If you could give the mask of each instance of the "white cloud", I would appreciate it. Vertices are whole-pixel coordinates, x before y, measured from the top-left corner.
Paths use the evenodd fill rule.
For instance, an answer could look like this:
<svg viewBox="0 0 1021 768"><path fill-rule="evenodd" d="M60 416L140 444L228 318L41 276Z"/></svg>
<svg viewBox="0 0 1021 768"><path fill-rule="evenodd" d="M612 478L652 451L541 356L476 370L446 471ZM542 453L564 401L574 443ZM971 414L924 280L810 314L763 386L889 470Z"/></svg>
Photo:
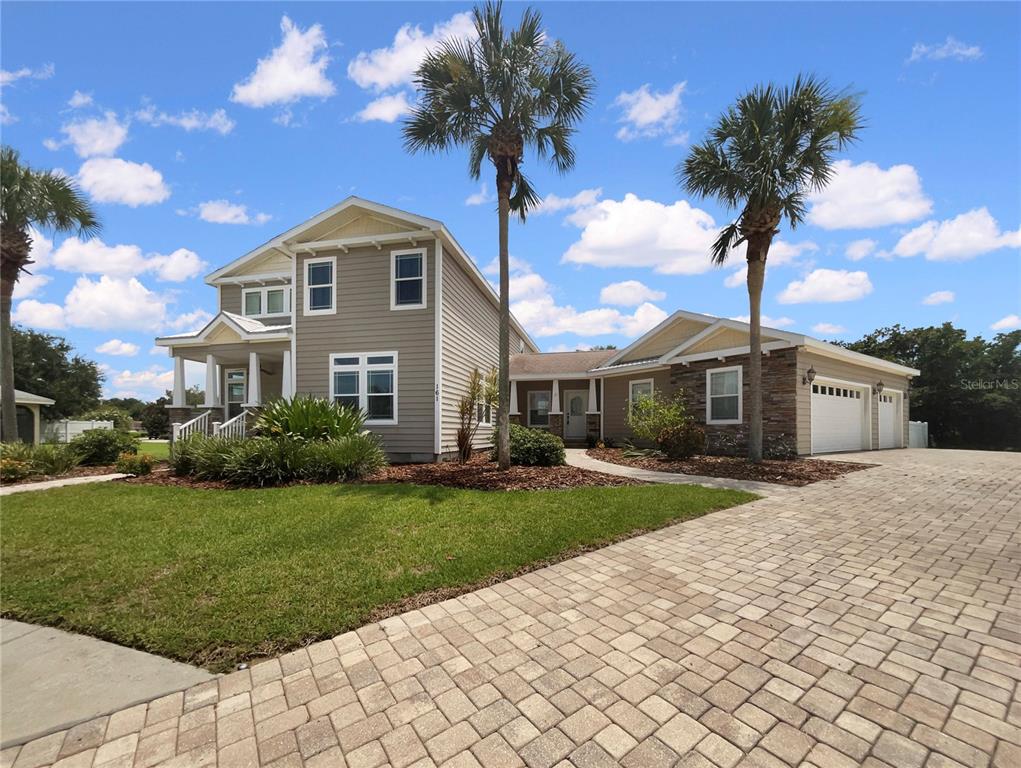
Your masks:
<svg viewBox="0 0 1021 768"><path fill-rule="evenodd" d="M824 269L820 268L812 271L803 279L790 282L777 298L780 302L786 304L794 304L814 302L840 302L858 300L871 293L873 287L867 273L863 271L855 271Z"/></svg>
<svg viewBox="0 0 1021 768"><path fill-rule="evenodd" d="M980 46L967 44L960 41L949 35L942 44L934 44L914 43L907 63L914 63L924 60L941 60L952 59L958 61L973 61L982 57L983 52Z"/></svg>
<svg viewBox="0 0 1021 768"><path fill-rule="evenodd" d="M67 102L70 107L74 109L81 108L93 104L93 97L91 93L87 93L77 90L75 90L72 96Z"/></svg>
<svg viewBox="0 0 1021 768"><path fill-rule="evenodd" d="M809 197L811 205L807 218L810 223L829 230L869 228L908 222L929 214L932 209L932 202L923 192L920 178L914 167L903 164L884 169L872 162L864 162L856 165L848 160L836 161L834 174L827 187Z"/></svg>
<svg viewBox="0 0 1021 768"><path fill-rule="evenodd" d="M141 390L148 390L161 393L173 387L173 370L166 370L156 365L147 370L139 371L124 370L113 374L112 381L115 386L122 390L137 392Z"/></svg>
<svg viewBox="0 0 1021 768"><path fill-rule="evenodd" d="M159 355L168 356L169 352L168 348L159 346L154 346L150 348L148 355Z"/></svg>
<svg viewBox="0 0 1021 768"><path fill-rule="evenodd" d="M17 122L20 119L11 113L5 104L0 103L0 125L10 125Z"/></svg>
<svg viewBox="0 0 1021 768"><path fill-rule="evenodd" d="M149 269L155 272L159 280L171 282L182 282L200 275L207 265L195 252L185 248L180 248L167 255L153 254L148 261Z"/></svg>
<svg viewBox="0 0 1021 768"><path fill-rule="evenodd" d="M767 315L760 315L760 323L762 327L780 329L793 325L795 322L792 318L785 316L775 318ZM740 315L729 318L744 323L750 323L750 315Z"/></svg>
<svg viewBox="0 0 1021 768"><path fill-rule="evenodd" d="M922 303L926 305L937 305L947 303L951 303L955 301L955 294L953 291L945 290L941 290L930 293L923 299Z"/></svg>
<svg viewBox="0 0 1021 768"><path fill-rule="evenodd" d="M1014 314L1010 314L993 323L990 327L992 330L1001 331L1009 331L1019 329L1021 329L1021 316Z"/></svg>
<svg viewBox="0 0 1021 768"><path fill-rule="evenodd" d="M550 286L539 274L531 272L512 274L509 279L509 297L511 302L520 301L542 297L550 292Z"/></svg>
<svg viewBox="0 0 1021 768"><path fill-rule="evenodd" d="M653 92L649 84L644 84L635 91L619 93L613 105L621 108L622 114L618 121L623 124L616 135L619 140L630 141L639 138L649 138L661 136L671 136L677 144L686 140L686 135L676 135L676 128L681 119L682 106L681 97L686 88L686 82L679 82L666 92Z"/></svg>
<svg viewBox="0 0 1021 768"><path fill-rule="evenodd" d="M475 33L471 15L465 11L435 25L429 33L424 32L421 27L405 24L398 29L390 46L358 53L348 65L347 74L359 87L380 92L388 89L412 84L415 72L430 48L448 38L473 38Z"/></svg>
<svg viewBox="0 0 1021 768"><path fill-rule="evenodd" d="M496 198L494 193L491 193L486 182L482 182L479 191L468 196L463 203L468 206L476 206L494 202Z"/></svg>
<svg viewBox="0 0 1021 768"><path fill-rule="evenodd" d="M83 163L79 171L78 178L80 185L99 203L119 203L134 207L159 203L169 198L171 189L164 183L162 174L147 163L135 163L116 158L92 158Z"/></svg>
<svg viewBox="0 0 1021 768"><path fill-rule="evenodd" d="M166 326L175 331L186 332L196 331L205 326L212 317L210 313L201 309L197 309L190 312L177 315Z"/></svg>
<svg viewBox="0 0 1021 768"><path fill-rule="evenodd" d="M846 328L840 325L824 322L820 322L812 326L813 333L832 335L836 335L846 333Z"/></svg>
<svg viewBox="0 0 1021 768"><path fill-rule="evenodd" d="M325 74L331 59L328 55L328 43L322 26L316 23L303 32L285 15L281 19L282 43L265 58L259 59L255 70L245 81L235 84L230 98L234 102L257 108L275 105L291 104L305 97L328 98L336 92L335 86Z"/></svg>
<svg viewBox="0 0 1021 768"><path fill-rule="evenodd" d="M602 288L600 298L600 303L622 306L636 306L648 301L660 301L666 298L666 292L653 289L636 280L628 280L623 282L612 283Z"/></svg>
<svg viewBox="0 0 1021 768"><path fill-rule="evenodd" d="M590 208L596 204L602 195L603 191L600 187L582 190L570 197L561 197L552 193L543 198L540 206L533 211L532 215L550 214L565 210L577 211Z"/></svg>
<svg viewBox="0 0 1021 768"><path fill-rule="evenodd" d="M905 234L894 247L893 255L907 257L923 254L927 260L936 261L967 260L983 254L1007 247L1021 248L1021 229L1013 231L1001 231L998 224L986 208L982 207L959 215L952 219L940 221L930 220Z"/></svg>
<svg viewBox="0 0 1021 768"><path fill-rule="evenodd" d="M552 353L561 352L587 351L592 349L592 345L584 343L576 343L572 344L566 343L562 343L551 346L543 351Z"/></svg>
<svg viewBox="0 0 1021 768"><path fill-rule="evenodd" d="M395 93L381 96L371 101L355 115L355 119L361 122L378 121L386 123L392 123L411 112L412 106L405 91Z"/></svg>
<svg viewBox="0 0 1021 768"><path fill-rule="evenodd" d="M96 347L96 352L115 356L133 356L137 354L139 350L138 345L115 338L113 338L103 343Z"/></svg>
<svg viewBox="0 0 1021 768"><path fill-rule="evenodd" d="M668 205L652 200L642 199L630 192L621 200L602 200L592 206L579 209L567 219L582 229L579 239L569 247L562 257L563 262L606 267L651 268L662 274L701 274L712 268L710 257L711 246L718 234L718 228L711 215L683 200ZM744 246L734 250L733 258L744 258Z"/></svg>
<svg viewBox="0 0 1021 768"><path fill-rule="evenodd" d="M29 227L29 235L32 241L32 245L30 249L29 256L33 264L33 268L41 268L49 265L53 249L53 241L33 227Z"/></svg>
<svg viewBox="0 0 1021 768"><path fill-rule="evenodd" d="M48 149L55 150L70 144L78 156L84 158L97 156L106 157L113 155L126 140L128 135L128 122L120 122L115 112L107 111L102 118L91 118L73 121L62 125L60 130L67 137L60 141L46 139L43 143Z"/></svg>
<svg viewBox="0 0 1021 768"><path fill-rule="evenodd" d="M67 238L53 254L52 263L59 270L84 274L98 274L116 277L134 277L146 272L154 272L161 281L180 282L198 276L207 265L194 252L181 247L168 255L153 253L144 256L141 247L131 244L107 245L97 237L84 242L76 238Z"/></svg>
<svg viewBox="0 0 1021 768"><path fill-rule="evenodd" d="M811 241L805 241L793 244L782 240L776 240L771 244L767 259L767 278L769 274L769 267L791 266L803 263L799 259L803 254L816 252L818 248L817 244ZM724 279L724 287L733 288L745 286L747 281L747 261Z"/></svg>
<svg viewBox="0 0 1021 768"><path fill-rule="evenodd" d="M271 216L265 213L257 213L249 214L246 205L231 203L224 199L201 202L198 207L198 215L200 219L209 223L228 224L262 224L270 220Z"/></svg>
<svg viewBox="0 0 1021 768"><path fill-rule="evenodd" d="M508 256L508 268L511 273L518 271L523 272L532 272L531 267L529 263L512 255ZM499 257L494 257L489 263L482 267L482 271L486 274L497 276L499 273Z"/></svg>
<svg viewBox="0 0 1021 768"><path fill-rule="evenodd" d="M31 274L22 272L14 286L13 293L13 299L18 300L28 298L35 294L51 281L51 277L41 274Z"/></svg>
<svg viewBox="0 0 1021 768"><path fill-rule="evenodd" d="M859 261L872 254L875 250L878 244L875 240L867 238L856 240L848 244L845 250L845 254L848 259L852 261Z"/></svg>
<svg viewBox="0 0 1021 768"><path fill-rule="evenodd" d="M34 69L28 67L24 67L17 70L4 70L0 69L0 87L10 85L21 79L49 79L55 74L55 67L51 62L38 68Z"/></svg>
<svg viewBox="0 0 1021 768"><path fill-rule="evenodd" d="M102 275L97 282L81 276L66 297L64 311L66 322L71 326L101 330L114 329L118 330L153 331L165 325L167 310L167 299L148 289L135 278L123 279Z"/></svg>
<svg viewBox="0 0 1021 768"><path fill-rule="evenodd" d="M27 299L19 303L15 308L12 314L12 321L34 328L49 329L62 329L66 327L64 308L57 304L40 302L32 299Z"/></svg>
<svg viewBox="0 0 1021 768"><path fill-rule="evenodd" d="M218 109L211 113L204 112L194 109L173 115L159 111L151 104L136 113L136 118L141 122L157 127L164 125L172 125L183 129L187 132L206 130L216 131L222 135L226 135L232 132L236 124L227 114L224 109Z"/></svg>

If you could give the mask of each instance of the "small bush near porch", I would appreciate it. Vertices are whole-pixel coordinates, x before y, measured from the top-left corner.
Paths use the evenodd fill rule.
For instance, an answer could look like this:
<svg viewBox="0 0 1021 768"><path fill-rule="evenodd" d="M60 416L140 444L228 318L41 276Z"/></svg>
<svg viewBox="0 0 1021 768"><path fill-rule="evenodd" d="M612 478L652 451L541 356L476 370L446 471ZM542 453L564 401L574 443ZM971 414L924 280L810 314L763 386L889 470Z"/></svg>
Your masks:
<svg viewBox="0 0 1021 768"><path fill-rule="evenodd" d="M648 486L498 493L409 485L312 485L232 491L112 483L14 495L4 500L0 513L3 536L0 545L0 609L6 617L61 627L225 672L241 661L277 653L360 626L370 620L456 594L620 538L751 500L750 494L691 486Z"/></svg>

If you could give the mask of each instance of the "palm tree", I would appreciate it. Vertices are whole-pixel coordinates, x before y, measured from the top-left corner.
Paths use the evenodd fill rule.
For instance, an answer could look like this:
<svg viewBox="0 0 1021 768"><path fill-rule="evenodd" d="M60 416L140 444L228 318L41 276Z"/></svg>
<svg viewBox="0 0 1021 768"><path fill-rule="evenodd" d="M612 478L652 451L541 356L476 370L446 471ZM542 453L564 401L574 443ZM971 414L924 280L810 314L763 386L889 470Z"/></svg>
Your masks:
<svg viewBox="0 0 1021 768"><path fill-rule="evenodd" d="M562 174L574 167L575 153L570 140L591 99L595 82L589 69L558 42L547 40L539 13L526 8L518 28L505 35L500 1L473 10L477 39L443 41L425 57L415 76L422 98L402 127L407 151L444 151L460 145L468 148L470 177L479 179L485 158L495 166L499 229L500 299L498 432L497 447L499 466L505 470L510 464L509 437L509 306L508 229L511 210L524 220L528 211L541 202L521 169L527 147Z"/></svg>
<svg viewBox="0 0 1021 768"><path fill-rule="evenodd" d="M748 459L757 463L762 457L761 338L760 308L768 250L784 219L793 230L804 219L808 194L824 187L832 177L834 154L856 139L862 124L858 95L834 91L825 80L799 76L792 87L778 88L771 84L758 86L742 96L717 121L701 144L692 147L687 157L676 167L678 181L688 194L715 198L731 210L740 210L735 220L721 230L711 249L711 259L717 266L725 263L732 249L746 242L747 278L750 310L749 411L750 422Z"/></svg>
<svg viewBox="0 0 1021 768"><path fill-rule="evenodd" d="M28 272L32 242L29 228L50 228L57 232L75 232L80 236L90 236L99 232L100 225L91 205L75 184L66 176L48 171L37 171L21 163L19 153L11 147L3 146L0 150L0 262L0 401L0 440L5 442L18 440L14 388L14 375L11 330L11 314L13 290L22 272Z"/></svg>

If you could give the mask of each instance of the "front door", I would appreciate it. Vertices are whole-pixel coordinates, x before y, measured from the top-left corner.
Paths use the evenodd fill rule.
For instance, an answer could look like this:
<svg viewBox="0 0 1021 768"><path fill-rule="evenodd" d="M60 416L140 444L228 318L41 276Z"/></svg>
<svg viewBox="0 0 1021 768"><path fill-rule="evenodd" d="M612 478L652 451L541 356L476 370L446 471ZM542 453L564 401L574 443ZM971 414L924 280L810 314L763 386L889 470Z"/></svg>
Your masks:
<svg viewBox="0 0 1021 768"><path fill-rule="evenodd" d="M581 440L586 438L587 432L586 413L588 409L588 390L568 390L564 392L565 404L565 439Z"/></svg>
<svg viewBox="0 0 1021 768"><path fill-rule="evenodd" d="M246 372L244 369L226 370L226 397L227 419L231 419L239 415L243 409L243 405L246 401L247 394L246 389Z"/></svg>

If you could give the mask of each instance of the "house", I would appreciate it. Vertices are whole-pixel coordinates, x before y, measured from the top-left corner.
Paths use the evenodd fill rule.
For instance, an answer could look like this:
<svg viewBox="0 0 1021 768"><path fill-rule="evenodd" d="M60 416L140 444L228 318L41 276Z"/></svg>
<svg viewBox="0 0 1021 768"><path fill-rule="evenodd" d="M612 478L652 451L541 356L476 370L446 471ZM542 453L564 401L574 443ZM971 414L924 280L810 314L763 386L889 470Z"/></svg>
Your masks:
<svg viewBox="0 0 1021 768"><path fill-rule="evenodd" d="M245 435L254 411L274 398L305 394L326 397L364 410L367 427L380 435L391 461L432 461L455 455L459 402L473 367L485 371L497 365L499 297L442 222L352 196L207 275L206 282L218 292L218 313L200 331L157 338L174 359L173 402L169 405L176 438L198 431L232 436ZM580 446L597 439L628 440L627 404L642 395L683 390L691 413L705 424L711 439L739 444L747 435L747 324L680 310L623 350L543 354L516 320L511 322L511 419L525 425L549 430ZM763 329L764 432L767 440L788 440L802 454L906 445L910 378L919 371L856 353L800 334ZM205 402L195 410L185 404L185 361L205 364ZM479 408L478 448L491 444L492 412Z"/></svg>
<svg viewBox="0 0 1021 768"><path fill-rule="evenodd" d="M42 406L50 406L56 404L53 399L15 389L14 391L17 423L19 440L24 443L39 444L42 435L40 410Z"/></svg>
<svg viewBox="0 0 1021 768"><path fill-rule="evenodd" d="M157 338L156 344L167 348L175 363L171 416L178 437L196 431L243 435L252 413L271 399L301 394L326 397L361 408L367 415L367 427L380 435L391 461L430 461L455 454L459 401L474 366L484 371L497 365L499 296L442 222L350 196L339 204L286 231L208 275L205 280L218 294L218 314L198 332ZM184 366L188 360L205 364L205 401L200 409L186 407ZM512 320L511 350L536 353L539 348L517 322ZM479 447L490 444L492 416L486 408L477 437Z"/></svg>
<svg viewBox="0 0 1021 768"><path fill-rule="evenodd" d="M624 441L631 438L626 412L633 399L659 392L671 396L682 390L690 414L704 426L710 446L743 450L748 435L748 415L745 403L748 396L749 325L738 321L679 310L623 350L513 355L511 363L511 417L520 424L548 429L570 441L581 443L602 439ZM766 444L784 442L801 455L907 446L910 379L920 371L859 353L801 334L764 327L762 331L763 431Z"/></svg>

